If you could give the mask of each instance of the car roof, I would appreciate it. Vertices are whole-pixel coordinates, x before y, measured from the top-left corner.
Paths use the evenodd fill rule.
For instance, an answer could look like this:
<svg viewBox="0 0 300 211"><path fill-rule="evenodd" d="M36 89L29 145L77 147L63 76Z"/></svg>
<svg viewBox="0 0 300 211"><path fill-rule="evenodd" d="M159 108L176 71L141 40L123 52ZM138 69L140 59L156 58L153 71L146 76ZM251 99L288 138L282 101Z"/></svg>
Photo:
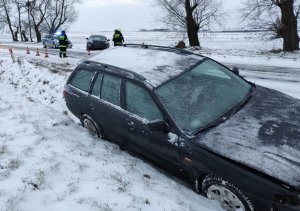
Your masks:
<svg viewBox="0 0 300 211"><path fill-rule="evenodd" d="M122 69L139 76L138 78L142 78L151 84L156 87L176 76L189 69L201 61L205 57L198 55L192 53L192 52L180 49L159 46L133 45L126 45L112 48L103 51L93 57L88 59L87 62L94 62L112 66Z"/></svg>

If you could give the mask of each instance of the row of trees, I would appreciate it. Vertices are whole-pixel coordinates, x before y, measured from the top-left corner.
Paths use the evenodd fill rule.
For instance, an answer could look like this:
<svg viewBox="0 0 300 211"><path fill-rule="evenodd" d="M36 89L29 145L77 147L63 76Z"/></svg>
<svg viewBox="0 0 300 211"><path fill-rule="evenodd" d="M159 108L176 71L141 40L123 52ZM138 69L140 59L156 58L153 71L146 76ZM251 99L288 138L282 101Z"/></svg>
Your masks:
<svg viewBox="0 0 300 211"><path fill-rule="evenodd" d="M243 8L241 8L241 15L244 21L248 21L249 26L269 31L273 34L272 38L283 38L283 51L290 51L299 50L299 38L297 25L300 18L300 0L244 0ZM186 31L191 46L200 46L198 35L199 30L210 30L210 27L216 23L220 24L221 21L224 15L221 10L222 3L221 0L154 0L155 4L162 8L165 13L163 15L161 19L162 21L174 29L178 29Z"/></svg>
<svg viewBox="0 0 300 211"><path fill-rule="evenodd" d="M78 13L75 8L76 4L80 3L80 0L33 0L29 1L19 0L0 0L0 25L3 29L3 27L8 28L11 34L13 41L18 41L18 35L21 34L21 41L28 41L26 35L29 31L30 40L32 41L32 31L35 33L36 41L41 42L43 32L52 33L56 32L59 29L68 25L76 20Z"/></svg>

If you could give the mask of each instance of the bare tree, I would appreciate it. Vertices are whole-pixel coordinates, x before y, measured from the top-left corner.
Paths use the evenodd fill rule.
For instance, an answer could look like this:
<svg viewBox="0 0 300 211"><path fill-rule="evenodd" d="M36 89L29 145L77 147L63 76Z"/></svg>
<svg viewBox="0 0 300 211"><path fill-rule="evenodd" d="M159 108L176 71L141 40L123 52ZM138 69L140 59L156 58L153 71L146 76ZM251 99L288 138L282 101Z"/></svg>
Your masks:
<svg viewBox="0 0 300 211"><path fill-rule="evenodd" d="M24 33L22 37L23 26L22 15L22 14L26 13L26 6L22 0L13 0L12 3L14 6L16 10L16 15L15 20L13 25L14 25L16 29L17 29L15 33L16 35L16 39L18 39L17 37L17 33L20 32L21 36L21 40L24 41L28 41L26 37L24 39Z"/></svg>
<svg viewBox="0 0 300 211"><path fill-rule="evenodd" d="M290 51L299 50L299 38L297 30L297 26L300 15L300 0L252 0L250 1L246 0L244 4L242 11L243 18L250 20L250 26L257 28L265 29L271 31L273 34L272 38L283 38L283 51Z"/></svg>
<svg viewBox="0 0 300 211"><path fill-rule="evenodd" d="M50 5L49 8L48 13L48 17L45 21L42 26L43 27L43 31L47 31L49 33L55 33L60 27L68 25L76 20L78 16L78 13L75 8L75 5L81 2L80 0L53 0Z"/></svg>
<svg viewBox="0 0 300 211"><path fill-rule="evenodd" d="M51 0L33 0L31 4L29 9L30 15L32 19L33 26L36 36L37 42L41 42L42 37L40 28L42 24L49 16L47 13L51 2Z"/></svg>
<svg viewBox="0 0 300 211"><path fill-rule="evenodd" d="M221 4L218 0L154 0L157 6L163 9L164 13L162 18L160 20L169 26L173 27L173 29L186 31L191 46L200 46L199 40L198 33L200 29L204 29L209 30L213 22L218 22L222 16L220 8Z"/></svg>
<svg viewBox="0 0 300 211"><path fill-rule="evenodd" d="M12 21L13 8L12 4L10 0L0 0L0 13L1 11L0 20L1 22L8 26L9 29L12 36L13 41L17 41L17 36L16 38L15 33L13 29L13 19Z"/></svg>
<svg viewBox="0 0 300 211"><path fill-rule="evenodd" d="M78 13L75 8L75 5L81 2L81 0L33 0L29 1L19 0L0 0L0 25L2 28L7 26L11 33L14 42L18 40L18 33L21 32L21 39L27 41L24 30L22 29L29 29L30 33L30 38L32 42L31 29L32 27L35 31L37 42L41 42L42 34L44 32L53 33L63 26L65 27L76 20Z"/></svg>

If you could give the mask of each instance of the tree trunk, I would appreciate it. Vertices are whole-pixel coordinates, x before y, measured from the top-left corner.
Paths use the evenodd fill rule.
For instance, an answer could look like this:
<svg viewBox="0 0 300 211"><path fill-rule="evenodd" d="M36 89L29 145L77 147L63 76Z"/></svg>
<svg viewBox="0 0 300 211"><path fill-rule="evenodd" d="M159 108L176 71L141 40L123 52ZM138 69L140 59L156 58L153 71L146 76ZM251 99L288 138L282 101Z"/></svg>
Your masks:
<svg viewBox="0 0 300 211"><path fill-rule="evenodd" d="M190 0L186 0L185 3L186 16L187 32L190 45L191 46L200 46L200 44L198 36L199 28L195 20L194 19L193 14L193 10L196 8L191 7L190 2Z"/></svg>
<svg viewBox="0 0 300 211"><path fill-rule="evenodd" d="M39 31L39 27L35 25L34 24L34 28L36 35L37 42L41 42L42 40L41 32Z"/></svg>
<svg viewBox="0 0 300 211"><path fill-rule="evenodd" d="M6 4L2 7L4 7L5 16L7 17L5 17L10 31L12 36L13 41L16 41L15 35L13 30L12 28L12 24L10 19L10 15L8 11L7 5Z"/></svg>
<svg viewBox="0 0 300 211"><path fill-rule="evenodd" d="M20 35L22 33L22 29L21 18L21 8L19 3L15 4L17 5L18 17L18 23L20 31ZM22 34L21 36L21 41L24 41Z"/></svg>
<svg viewBox="0 0 300 211"><path fill-rule="evenodd" d="M19 41L18 38L19 29L18 26L15 32L14 31L15 37L14 38L15 40L13 41Z"/></svg>
<svg viewBox="0 0 300 211"><path fill-rule="evenodd" d="M294 0L284 0L280 5L280 7L282 15L281 20L283 27L283 49L284 51L288 51L290 52L295 50L299 50L299 39L297 29L297 19L294 13Z"/></svg>

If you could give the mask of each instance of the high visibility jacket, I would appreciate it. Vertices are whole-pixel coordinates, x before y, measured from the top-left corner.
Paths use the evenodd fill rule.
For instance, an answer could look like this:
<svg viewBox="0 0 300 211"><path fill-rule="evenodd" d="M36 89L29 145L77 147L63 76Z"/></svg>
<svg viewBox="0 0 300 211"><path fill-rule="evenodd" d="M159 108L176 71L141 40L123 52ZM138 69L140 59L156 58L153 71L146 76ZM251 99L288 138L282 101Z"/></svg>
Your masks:
<svg viewBox="0 0 300 211"><path fill-rule="evenodd" d="M113 41L115 46L118 45L122 45L123 41L124 43L124 38L121 32L116 32L113 36Z"/></svg>
<svg viewBox="0 0 300 211"><path fill-rule="evenodd" d="M61 35L58 37L59 41L59 46L62 47L67 47L68 45L68 40L67 35Z"/></svg>

